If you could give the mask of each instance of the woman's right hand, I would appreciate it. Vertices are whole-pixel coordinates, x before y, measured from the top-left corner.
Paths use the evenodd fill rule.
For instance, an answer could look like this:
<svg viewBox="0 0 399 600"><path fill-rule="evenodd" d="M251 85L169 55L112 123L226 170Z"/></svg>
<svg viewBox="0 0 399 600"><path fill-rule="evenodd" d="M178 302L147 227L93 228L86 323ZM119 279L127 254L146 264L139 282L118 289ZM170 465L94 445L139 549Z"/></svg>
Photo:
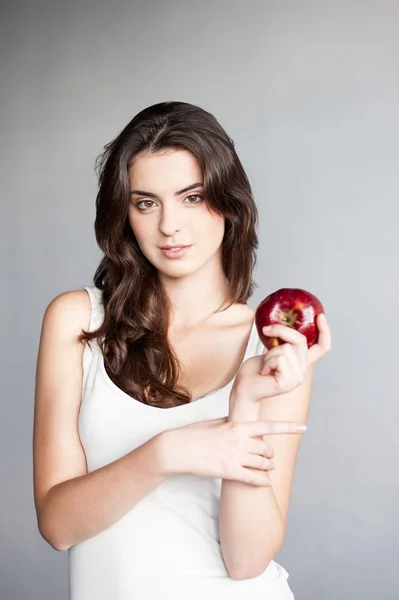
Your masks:
<svg viewBox="0 0 399 600"><path fill-rule="evenodd" d="M272 459L274 455L274 451L271 445L258 438L259 436L281 434L303 434L303 431L297 430L297 422L269 421L249 421L243 422L222 418L191 423L185 426L165 431L160 434L162 460L165 474L169 475L187 473L208 477L214 477L239 481L258 486L266 486L271 485L271 480L267 472L274 468Z"/></svg>

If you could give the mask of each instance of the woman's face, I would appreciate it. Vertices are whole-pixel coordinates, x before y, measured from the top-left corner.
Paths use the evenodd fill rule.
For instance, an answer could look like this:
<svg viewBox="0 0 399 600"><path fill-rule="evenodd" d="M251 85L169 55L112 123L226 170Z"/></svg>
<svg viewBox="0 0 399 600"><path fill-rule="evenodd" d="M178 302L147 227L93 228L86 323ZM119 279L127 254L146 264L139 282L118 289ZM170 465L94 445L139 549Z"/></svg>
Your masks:
<svg viewBox="0 0 399 600"><path fill-rule="evenodd" d="M187 150L171 150L161 153L143 154L136 157L129 170L130 198L128 218L139 247L148 260L157 268L160 273L170 277L180 277L194 272L210 261L221 261L221 246L225 229L225 218L213 212L207 204L201 170L194 156ZM180 245L192 245L185 254L178 258L167 258L159 248L165 245Z"/></svg>

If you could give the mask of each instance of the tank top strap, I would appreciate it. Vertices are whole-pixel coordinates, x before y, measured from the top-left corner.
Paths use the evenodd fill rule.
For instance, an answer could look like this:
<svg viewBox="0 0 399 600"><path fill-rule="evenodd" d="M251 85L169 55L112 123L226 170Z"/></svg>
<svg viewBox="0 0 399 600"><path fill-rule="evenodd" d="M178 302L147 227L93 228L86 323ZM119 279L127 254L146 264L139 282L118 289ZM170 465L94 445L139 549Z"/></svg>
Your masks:
<svg viewBox="0 0 399 600"><path fill-rule="evenodd" d="M89 331L92 331L98 328L101 324L104 318L104 308L102 298L102 292L97 287L93 286L94 287L84 287L88 294L90 298L91 306L91 316L90 320Z"/></svg>
<svg viewBox="0 0 399 600"><path fill-rule="evenodd" d="M94 389L96 385L97 372L99 367L99 362L102 357L101 349L96 338L86 343L83 354L83 390ZM95 287L84 287L88 294L90 299L91 309L91 313L89 325L86 331L93 331L101 325L104 315L104 310L102 300L102 291Z"/></svg>

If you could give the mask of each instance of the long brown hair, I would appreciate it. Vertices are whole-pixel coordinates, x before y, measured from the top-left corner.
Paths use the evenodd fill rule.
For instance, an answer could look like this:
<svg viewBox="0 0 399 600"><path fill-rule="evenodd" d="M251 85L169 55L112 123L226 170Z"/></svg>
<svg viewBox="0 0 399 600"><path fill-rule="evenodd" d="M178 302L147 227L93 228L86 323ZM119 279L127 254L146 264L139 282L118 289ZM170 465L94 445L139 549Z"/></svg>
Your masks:
<svg viewBox="0 0 399 600"><path fill-rule="evenodd" d="M235 150L234 143L212 114L192 104L181 102L162 102L146 108L137 114L96 159L95 168L100 183L96 199L95 233L97 242L104 255L95 273L94 284L102 293L105 316L100 327L90 332L83 330L79 341L96 339L101 349L107 374L120 389L142 403L161 408L168 408L188 403L192 398L189 390L177 384L180 368L179 360L168 342L167 336L171 306L156 269L145 257L138 245L128 220L129 190L128 170L134 159L140 153L154 153L168 149L187 150L194 155L201 169L208 207L225 218L225 230L222 246L223 269L229 286L225 310L234 303L245 303L257 286L251 275L256 262L258 212L253 197L249 181Z"/></svg>

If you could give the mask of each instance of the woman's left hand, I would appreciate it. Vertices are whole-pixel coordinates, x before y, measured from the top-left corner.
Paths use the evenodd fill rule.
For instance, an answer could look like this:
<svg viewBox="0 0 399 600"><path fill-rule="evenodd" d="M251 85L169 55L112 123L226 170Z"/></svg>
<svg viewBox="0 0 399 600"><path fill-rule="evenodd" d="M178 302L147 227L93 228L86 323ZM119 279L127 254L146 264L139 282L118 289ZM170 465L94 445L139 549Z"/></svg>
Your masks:
<svg viewBox="0 0 399 600"><path fill-rule="evenodd" d="M255 402L264 398L289 392L302 384L311 366L331 350L331 334L328 322L323 313L319 314L316 322L319 332L318 342L308 349L306 337L293 328L280 324L274 324L269 332L264 332L266 336L278 337L287 342L268 350L264 354L247 359L242 365L236 376L233 386L232 393L245 396L246 398Z"/></svg>

